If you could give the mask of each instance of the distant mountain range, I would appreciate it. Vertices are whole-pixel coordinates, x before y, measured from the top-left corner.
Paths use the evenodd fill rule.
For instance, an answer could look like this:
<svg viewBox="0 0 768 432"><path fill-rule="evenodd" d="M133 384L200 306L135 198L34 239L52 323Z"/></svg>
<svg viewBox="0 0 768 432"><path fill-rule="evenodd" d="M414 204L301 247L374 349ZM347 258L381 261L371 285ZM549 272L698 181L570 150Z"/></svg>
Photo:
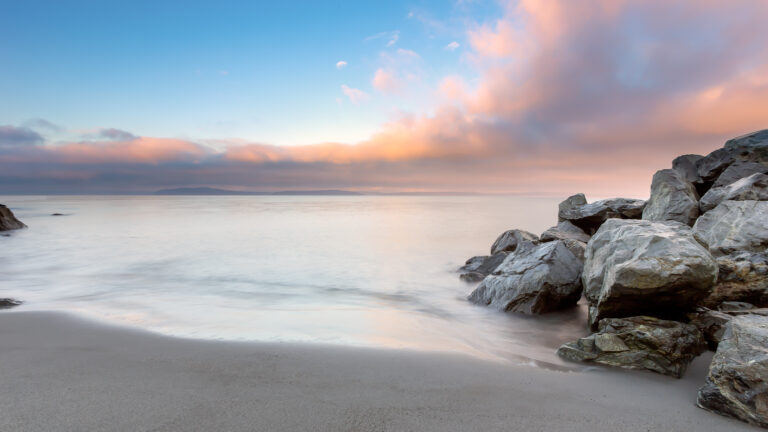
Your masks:
<svg viewBox="0 0 768 432"><path fill-rule="evenodd" d="M362 193L350 191L338 190L317 190L295 191L261 192L236 191L206 187L197 187L193 188L184 188L164 189L154 192L154 195L244 195L248 196L265 195L294 195L307 196L311 195L326 196L345 196L350 195L352 196L363 195Z"/></svg>

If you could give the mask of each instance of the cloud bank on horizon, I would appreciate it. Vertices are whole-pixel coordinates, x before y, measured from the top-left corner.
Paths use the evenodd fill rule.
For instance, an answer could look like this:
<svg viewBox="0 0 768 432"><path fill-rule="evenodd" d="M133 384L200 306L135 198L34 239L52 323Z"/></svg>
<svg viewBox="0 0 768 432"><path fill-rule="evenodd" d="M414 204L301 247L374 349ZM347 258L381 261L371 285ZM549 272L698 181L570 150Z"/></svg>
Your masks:
<svg viewBox="0 0 768 432"><path fill-rule="evenodd" d="M420 190L564 195L581 191L593 196L646 196L653 171L669 167L672 157L687 153L706 153L721 145L727 138L768 127L768 32L759 31L768 19L768 2L757 0L734 2L707 0L595 0L575 2L564 0L521 0L502 3L502 15L479 23L467 16L462 40L450 35L441 45L443 51L460 53L456 61L469 67L473 73L445 73L430 90L432 108L423 112L399 114L368 139L355 143L323 142L309 145L285 146L231 139L184 139L142 136L115 128L62 132L63 128L41 119L0 127L0 192L145 192L164 187L209 186L257 190L328 188L401 191ZM370 88L358 89L344 83L339 103L352 103L362 110L371 98L407 95L429 68L415 51L396 47L404 42L400 31L381 35L387 50L370 72ZM346 69L347 61L328 60L332 68Z"/></svg>

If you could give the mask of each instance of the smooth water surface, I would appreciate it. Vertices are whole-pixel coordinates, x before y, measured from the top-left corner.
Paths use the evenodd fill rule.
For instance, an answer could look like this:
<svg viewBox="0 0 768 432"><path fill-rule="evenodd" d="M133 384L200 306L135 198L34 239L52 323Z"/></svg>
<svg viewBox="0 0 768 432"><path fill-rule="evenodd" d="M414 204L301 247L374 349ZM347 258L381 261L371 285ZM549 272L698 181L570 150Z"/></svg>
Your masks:
<svg viewBox="0 0 768 432"><path fill-rule="evenodd" d="M469 256L485 254L498 234L509 228L523 228L538 234L556 222L558 199L487 196L412 197L408 196L75 196L33 197L12 196L0 198L30 227L0 238L0 295L24 299L24 310L62 310L178 336L243 340L323 342L350 345L461 352L480 356L560 364L553 352L559 344L585 334L582 308L535 318L497 312L465 301L473 286L460 281L456 271Z"/></svg>

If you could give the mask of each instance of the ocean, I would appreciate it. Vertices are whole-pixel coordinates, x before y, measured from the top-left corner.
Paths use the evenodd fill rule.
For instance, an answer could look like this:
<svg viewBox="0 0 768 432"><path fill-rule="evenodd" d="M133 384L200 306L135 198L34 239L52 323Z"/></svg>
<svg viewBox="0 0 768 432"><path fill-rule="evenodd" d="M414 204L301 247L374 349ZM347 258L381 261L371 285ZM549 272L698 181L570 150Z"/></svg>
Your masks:
<svg viewBox="0 0 768 432"><path fill-rule="evenodd" d="M16 297L26 303L13 311L36 310L67 311L92 319L181 337L272 342L304 342L461 353L485 358L555 367L566 367L554 353L559 344L587 334L583 305L572 310L535 317L507 314L469 303L466 298L474 286L460 281L456 270L472 255L486 254L497 234L515 227L538 233L555 224L559 199L505 196L6 196L0 198L29 228L0 236L0 297Z"/></svg>

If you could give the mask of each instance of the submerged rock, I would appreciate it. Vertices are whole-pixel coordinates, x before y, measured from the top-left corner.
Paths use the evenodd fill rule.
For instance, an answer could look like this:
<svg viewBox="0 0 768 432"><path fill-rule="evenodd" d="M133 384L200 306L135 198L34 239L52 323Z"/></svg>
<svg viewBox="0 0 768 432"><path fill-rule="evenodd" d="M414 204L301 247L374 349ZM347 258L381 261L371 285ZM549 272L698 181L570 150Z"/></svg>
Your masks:
<svg viewBox="0 0 768 432"><path fill-rule="evenodd" d="M718 269L717 264L708 251L693 236L691 229L678 222L653 222L645 220L628 220L610 219L604 223L587 245L582 279L586 297L589 302L589 323L593 328L601 318L641 315L665 316L676 316L694 307L709 294L716 280Z"/></svg>
<svg viewBox="0 0 768 432"><path fill-rule="evenodd" d="M645 203L643 200L620 198L600 200L592 203L568 208L559 212L559 218L563 220L568 221L580 228L588 234L592 234L607 220L611 218L630 219L637 219L641 217Z"/></svg>
<svg viewBox="0 0 768 432"><path fill-rule="evenodd" d="M574 361L589 362L630 369L643 369L679 378L683 375L692 360L703 351L704 341L701 333L694 325L643 316L625 318L608 318L600 321L598 332L584 338L562 345L557 352L563 358Z"/></svg>
<svg viewBox="0 0 768 432"><path fill-rule="evenodd" d="M10 209L4 205L0 204L0 231L4 231L24 228L27 226L17 219Z"/></svg>
<svg viewBox="0 0 768 432"><path fill-rule="evenodd" d="M499 310L519 312L529 314L540 314L569 307L575 305L581 296L581 277L582 263L565 245L562 241L553 241L538 245L522 247L516 252L509 255L493 274L487 276L469 296L470 301L477 304L487 305Z"/></svg>
<svg viewBox="0 0 768 432"><path fill-rule="evenodd" d="M507 252L501 252L497 254L489 256L475 256L466 261L465 265L460 268L460 279L470 283L479 282L489 274L490 274L503 262L507 255Z"/></svg>
<svg viewBox="0 0 768 432"><path fill-rule="evenodd" d="M685 180L678 171L671 169L659 170L654 174L651 187L651 195L642 213L642 219L654 221L664 221L668 220L677 221L692 226L699 214L698 194L693 184Z"/></svg>
<svg viewBox="0 0 768 432"><path fill-rule="evenodd" d="M0 298L0 309L6 309L18 306L22 304L24 302L10 298Z"/></svg>
<svg viewBox="0 0 768 432"><path fill-rule="evenodd" d="M738 180L726 186L718 187L714 187L701 197L700 204L700 210L704 212L708 211L715 207L722 202L727 200L738 201L749 200L764 201L768 200L768 174L756 173Z"/></svg>
<svg viewBox="0 0 768 432"><path fill-rule="evenodd" d="M504 232L496 239L491 248L491 256L501 252L514 252L520 243L525 242L530 242L535 244L539 242L539 238L534 234L523 230L513 229Z"/></svg>
<svg viewBox="0 0 768 432"><path fill-rule="evenodd" d="M580 228L568 221L562 221L557 225L546 230L541 236L541 241L546 242L550 241L571 239L586 243L591 237Z"/></svg>
<svg viewBox="0 0 768 432"><path fill-rule="evenodd" d="M722 415L733 417L758 426L768 427L768 317L751 314L733 318L726 326L725 333L712 360L705 384L699 391L697 401L698 406Z"/></svg>
<svg viewBox="0 0 768 432"><path fill-rule="evenodd" d="M718 279L710 294L703 300L702 304L707 307L716 307L724 302L746 302L763 307L768 306L768 251L761 252L738 252L716 258L719 268Z"/></svg>
<svg viewBox="0 0 768 432"><path fill-rule="evenodd" d="M736 201L728 200L722 202L713 209L702 215L696 222L693 228L695 234L699 239L707 244L711 253L716 256L720 256L742 251L761 252L768 248L768 210L768 201L760 201L750 200Z"/></svg>

